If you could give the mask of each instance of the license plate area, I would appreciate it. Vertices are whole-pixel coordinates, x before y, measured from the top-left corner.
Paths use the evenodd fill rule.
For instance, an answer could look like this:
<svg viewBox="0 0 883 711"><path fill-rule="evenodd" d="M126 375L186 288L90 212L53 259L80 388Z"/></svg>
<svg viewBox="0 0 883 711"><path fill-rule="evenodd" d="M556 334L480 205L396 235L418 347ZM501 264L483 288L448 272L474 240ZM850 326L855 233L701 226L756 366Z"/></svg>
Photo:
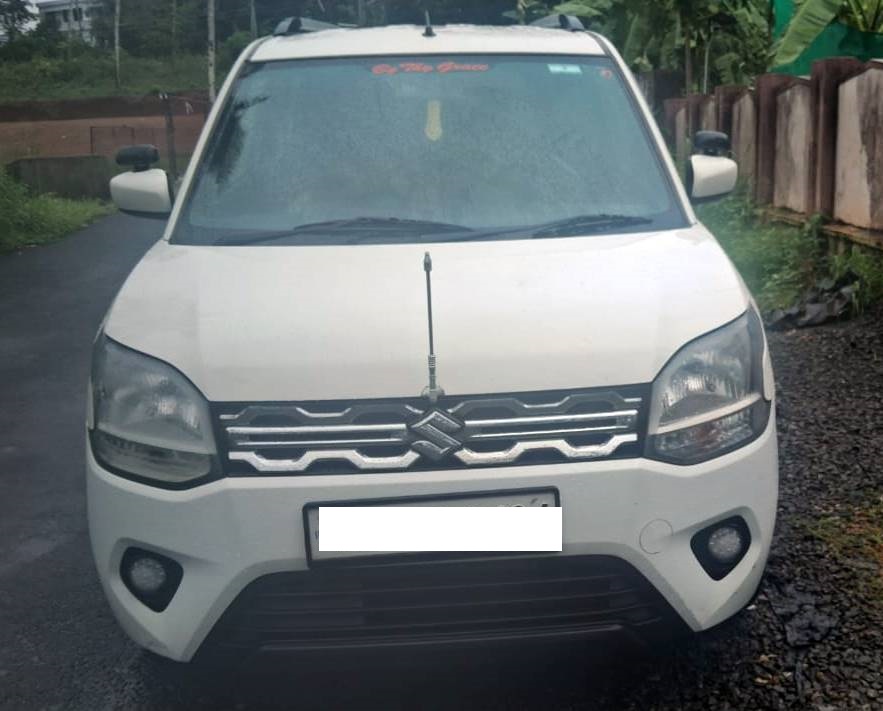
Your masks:
<svg viewBox="0 0 883 711"><path fill-rule="evenodd" d="M320 508L375 507L379 509L405 507L411 508L428 507L541 508L560 508L559 492L553 488L437 496L311 503L303 508L303 520L308 560L310 564L361 562L369 560L373 563L390 562L416 558L425 559L460 559L468 557L518 555L514 552L473 552L409 551L403 552L377 551L349 552L320 550Z"/></svg>

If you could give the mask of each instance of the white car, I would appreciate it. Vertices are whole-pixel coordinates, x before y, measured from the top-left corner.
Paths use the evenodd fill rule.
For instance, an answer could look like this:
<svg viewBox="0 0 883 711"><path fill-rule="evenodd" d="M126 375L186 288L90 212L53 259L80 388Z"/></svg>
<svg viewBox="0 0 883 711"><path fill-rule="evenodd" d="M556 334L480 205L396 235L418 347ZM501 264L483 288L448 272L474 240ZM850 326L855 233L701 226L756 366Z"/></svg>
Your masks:
<svg viewBox="0 0 883 711"><path fill-rule="evenodd" d="M643 639L715 626L746 607L760 584L774 527L778 480L773 374L761 322L746 286L712 235L696 220L690 200L716 197L734 188L737 172L722 134L698 135L686 191L636 83L610 42L563 19L560 28L448 26L341 29L293 19L243 52L220 92L175 200L152 147L127 148L118 159L134 169L115 178L111 190L121 210L169 217L165 234L138 264L118 294L97 336L90 385L87 469L89 523L96 567L115 615L132 640L160 655L184 662L204 653L285 653L628 636ZM381 521L398 507L491 511L510 507L560 509L559 550L467 547L413 551L401 530L402 549L332 549L319 543L319 511L355 506Z"/></svg>

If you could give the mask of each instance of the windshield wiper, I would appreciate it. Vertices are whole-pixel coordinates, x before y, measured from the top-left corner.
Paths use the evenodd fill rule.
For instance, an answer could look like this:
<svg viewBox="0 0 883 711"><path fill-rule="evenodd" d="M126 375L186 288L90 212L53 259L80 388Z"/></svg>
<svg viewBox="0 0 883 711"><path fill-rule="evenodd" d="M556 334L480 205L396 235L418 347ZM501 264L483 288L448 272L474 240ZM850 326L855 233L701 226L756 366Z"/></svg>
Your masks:
<svg viewBox="0 0 883 711"><path fill-rule="evenodd" d="M350 232L357 236L370 236L391 231L403 231L419 235L444 232L471 233L470 228L454 224L389 217L360 217L304 224L290 229L271 232L251 232L217 240L214 244L241 246L275 241L298 236L337 235Z"/></svg>
<svg viewBox="0 0 883 711"><path fill-rule="evenodd" d="M511 227L472 230L461 233L441 234L437 241L448 242L538 238L576 236L598 233L628 227L651 224L653 220L647 217L607 214L602 213L576 216L542 224Z"/></svg>
<svg viewBox="0 0 883 711"><path fill-rule="evenodd" d="M629 227L650 224L654 220L645 217L609 214L596 214L571 217L548 224L532 232L531 236L535 238L569 236L578 236L583 234L594 233L625 227Z"/></svg>

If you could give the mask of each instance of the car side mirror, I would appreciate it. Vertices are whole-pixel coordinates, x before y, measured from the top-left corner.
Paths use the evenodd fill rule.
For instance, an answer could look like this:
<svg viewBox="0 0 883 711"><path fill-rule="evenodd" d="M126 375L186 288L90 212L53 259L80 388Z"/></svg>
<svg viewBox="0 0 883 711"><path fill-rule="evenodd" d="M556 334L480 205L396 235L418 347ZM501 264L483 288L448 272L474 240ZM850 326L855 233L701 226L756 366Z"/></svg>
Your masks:
<svg viewBox="0 0 883 711"><path fill-rule="evenodd" d="M159 153L154 145L137 145L122 148L116 156L117 165L133 167L131 171L119 174L110 181L110 189L112 200L121 211L141 216L156 217L165 217L172 211L173 195L168 175L164 170L149 167L159 160Z"/></svg>
<svg viewBox="0 0 883 711"><path fill-rule="evenodd" d="M738 164L728 156L730 149L730 140L728 134L712 131L698 131L694 137L693 146L696 153L688 159L686 178L687 190L692 201L697 203L719 199L730 193L735 189L738 179Z"/></svg>

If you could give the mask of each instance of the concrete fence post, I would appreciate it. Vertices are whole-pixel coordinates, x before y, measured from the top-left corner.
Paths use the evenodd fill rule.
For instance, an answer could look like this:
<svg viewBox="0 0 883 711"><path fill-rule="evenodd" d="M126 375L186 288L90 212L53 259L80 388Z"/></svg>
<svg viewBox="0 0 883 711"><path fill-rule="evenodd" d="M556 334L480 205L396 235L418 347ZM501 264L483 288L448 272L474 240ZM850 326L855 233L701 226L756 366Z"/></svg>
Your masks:
<svg viewBox="0 0 883 711"><path fill-rule="evenodd" d="M757 133L757 114L754 93L750 90L743 90L741 94L733 104L731 129L733 150L739 169L740 178L750 185L754 186L757 155L756 147Z"/></svg>
<svg viewBox="0 0 883 711"><path fill-rule="evenodd" d="M780 74L766 74L757 78L756 89L756 107L758 120L757 131L757 162L755 172L755 201L761 205L767 205L772 202L774 194L776 137L776 107L778 93L796 81L794 77Z"/></svg>
<svg viewBox="0 0 883 711"><path fill-rule="evenodd" d="M733 109L735 102L745 93L745 87L737 85L722 85L715 88L714 92L717 109L717 130L724 132L732 137L733 131Z"/></svg>
<svg viewBox="0 0 883 711"><path fill-rule="evenodd" d="M700 104L699 117L699 129L715 131L718 130L717 121L717 106L714 96L705 96Z"/></svg>
<svg viewBox="0 0 883 711"><path fill-rule="evenodd" d="M779 92L776 97L776 134L774 172L773 203L775 207L785 208L794 212L804 214L811 212L814 202L815 181L813 155L815 114L810 80L798 79L790 86Z"/></svg>
<svg viewBox="0 0 883 711"><path fill-rule="evenodd" d="M678 113L686 104L686 99L677 98L675 99L668 99L663 102L663 109L664 131L668 139L671 146L675 145L677 135L676 132L676 117Z"/></svg>
<svg viewBox="0 0 883 711"><path fill-rule="evenodd" d="M701 108L703 103L707 97L702 94L694 94L687 97L686 101L687 109L687 123L686 127L688 136L692 138L693 134L701 127Z"/></svg>
<svg viewBox="0 0 883 711"><path fill-rule="evenodd" d="M814 131L815 197L812 211L831 218L834 214L837 132L839 96L839 87L843 81L864 71L864 63L857 59L840 57L816 61L812 66L812 82L813 102L816 107L816 123Z"/></svg>
<svg viewBox="0 0 883 711"><path fill-rule="evenodd" d="M870 62L862 73L842 83L839 88L835 180L834 218L861 228L883 231L883 63Z"/></svg>

